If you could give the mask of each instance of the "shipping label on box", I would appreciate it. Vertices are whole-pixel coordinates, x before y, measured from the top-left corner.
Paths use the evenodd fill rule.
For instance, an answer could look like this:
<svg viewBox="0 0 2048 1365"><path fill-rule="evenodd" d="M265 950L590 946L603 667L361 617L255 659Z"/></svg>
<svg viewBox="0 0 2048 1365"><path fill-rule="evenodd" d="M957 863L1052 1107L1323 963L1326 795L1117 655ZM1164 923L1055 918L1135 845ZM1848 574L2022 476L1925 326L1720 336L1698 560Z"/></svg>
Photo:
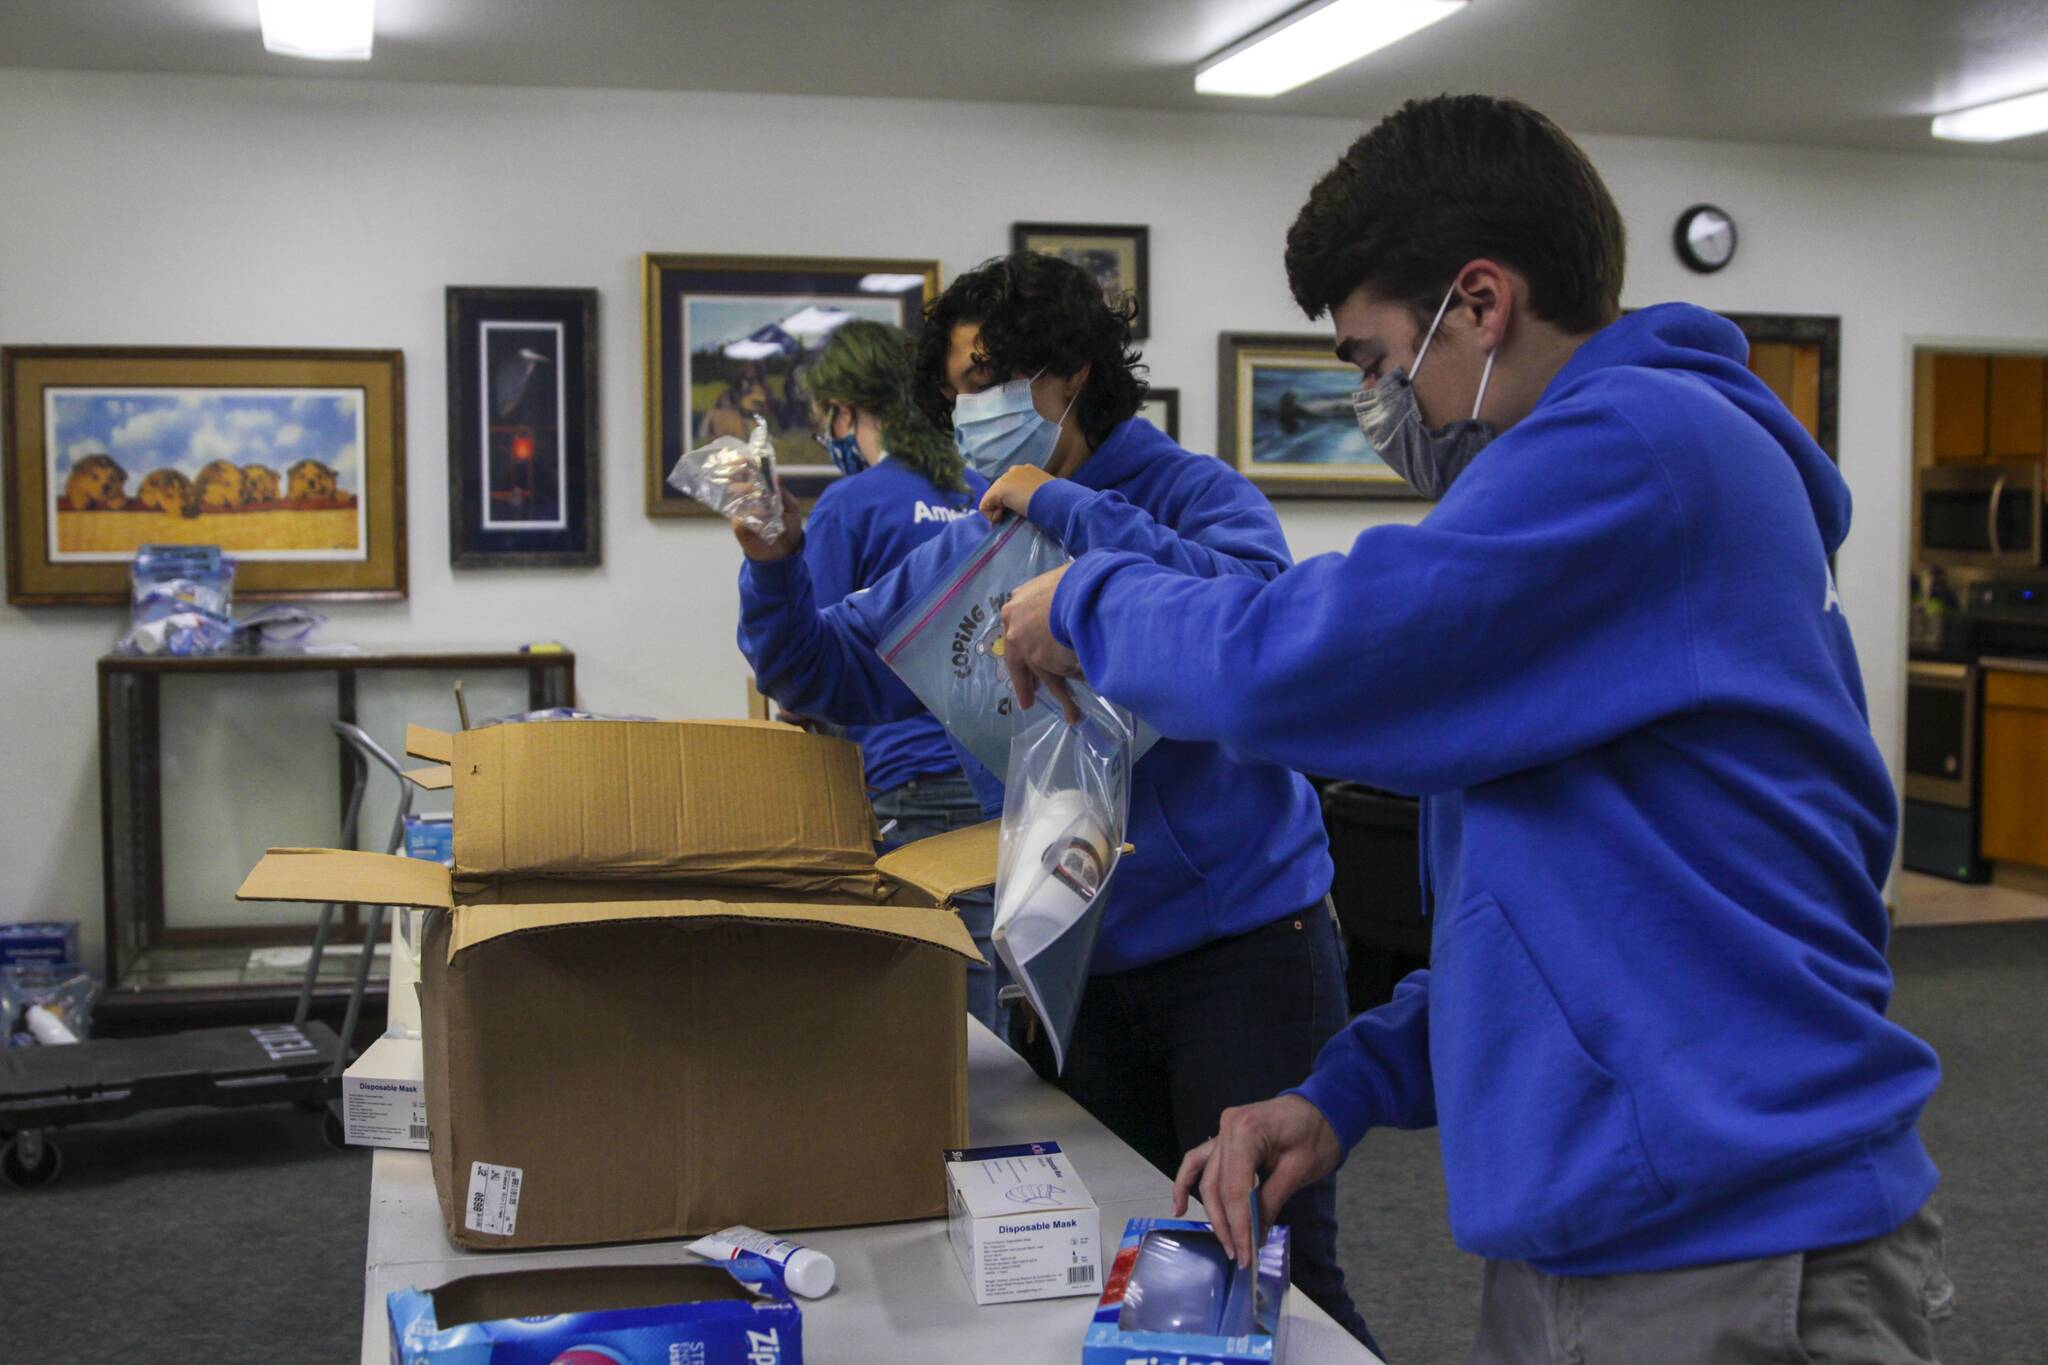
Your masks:
<svg viewBox="0 0 2048 1365"><path fill-rule="evenodd" d="M429 1146L421 1041L387 1036L374 1042L343 1075L342 1105L345 1141L349 1144L425 1151Z"/></svg>
<svg viewBox="0 0 2048 1365"><path fill-rule="evenodd" d="M977 1303L984 1304L1096 1293L1101 1281L1100 1211L1056 1141L1008 1146L949 1150L945 1154L949 1204L949 1237Z"/></svg>

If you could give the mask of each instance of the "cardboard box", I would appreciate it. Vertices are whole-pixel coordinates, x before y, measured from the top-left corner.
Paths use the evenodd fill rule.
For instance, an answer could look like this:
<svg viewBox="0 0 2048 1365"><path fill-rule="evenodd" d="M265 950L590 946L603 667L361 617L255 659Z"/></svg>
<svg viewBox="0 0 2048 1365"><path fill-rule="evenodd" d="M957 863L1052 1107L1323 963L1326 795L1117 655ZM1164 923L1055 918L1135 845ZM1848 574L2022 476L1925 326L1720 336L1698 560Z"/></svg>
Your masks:
<svg viewBox="0 0 2048 1365"><path fill-rule="evenodd" d="M1290 1231L1284 1226L1271 1227L1252 1267L1239 1270L1223 1254L1209 1223L1186 1219L1132 1218L1128 1223L1083 1344L1082 1365L1279 1365L1285 1359L1285 1301L1290 1279Z"/></svg>
<svg viewBox="0 0 2048 1365"><path fill-rule="evenodd" d="M424 1070L433 1172L449 1238L467 1248L538 1247L693 1236L738 1223L779 1230L938 1217L947 1208L944 1178L932 1155L966 1139L965 960L980 960L950 898L992 880L997 836L993 824L921 841L857 868L832 845L843 832L872 826L854 746L783 727L733 724L560 722L493 729L551 731L544 745L509 739L472 749L473 731L454 737L457 866L338 850L272 849L239 890L241 899L405 905L430 909L422 955ZM531 875L541 842L588 851L607 876ZM470 804L480 792L499 812L499 835L475 843L522 873L485 875L464 834L494 824ZM626 761L607 785L599 764L626 755L697 755L722 754L719 767ZM667 874L654 880L625 877L622 825L635 829L633 857ZM676 772L688 772L679 819L658 816ZM805 888L767 885L783 865L768 853L783 848ZM724 812L714 791L727 776L751 808ZM742 774L778 771L787 784L771 793ZM647 729L650 739L621 744L619 728Z"/></svg>
<svg viewBox="0 0 2048 1365"><path fill-rule="evenodd" d="M348 1144L423 1151L429 1148L429 1130L426 1110L422 1045L419 1039L388 1035L375 1041L344 1073L341 1098L345 1140Z"/></svg>
<svg viewBox="0 0 2048 1365"><path fill-rule="evenodd" d="M1103 1278L1099 1211L1069 1159L1055 1141L946 1151L944 1163L948 1183L949 1238L978 1305L1095 1293Z"/></svg>
<svg viewBox="0 0 2048 1365"><path fill-rule="evenodd" d="M766 1262L748 1258L714 1265L654 1265L553 1268L468 1277L428 1291L405 1289L387 1296L393 1365L485 1365L489 1362L614 1362L650 1365L803 1365L801 1313Z"/></svg>
<svg viewBox="0 0 2048 1365"><path fill-rule="evenodd" d="M78 923L73 921L0 924L0 967L32 964L78 963Z"/></svg>

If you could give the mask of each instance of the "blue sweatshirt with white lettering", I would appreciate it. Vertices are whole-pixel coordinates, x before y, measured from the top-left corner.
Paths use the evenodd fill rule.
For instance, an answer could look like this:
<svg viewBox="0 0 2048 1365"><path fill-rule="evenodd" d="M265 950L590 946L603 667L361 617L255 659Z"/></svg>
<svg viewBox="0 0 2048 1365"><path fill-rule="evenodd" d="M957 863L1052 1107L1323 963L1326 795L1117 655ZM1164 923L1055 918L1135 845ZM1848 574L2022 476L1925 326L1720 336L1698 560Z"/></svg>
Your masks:
<svg viewBox="0 0 2048 1365"><path fill-rule="evenodd" d="M1326 894L1333 875L1317 795L1301 775L1276 762L1233 758L1215 742L1166 739L1157 742L1133 768L1128 838L1137 852L1118 863L1091 965L1098 975L1159 961L1220 938L1241 934L1308 907ZM1273 508L1242 475L1216 459L1190 454L1141 417L1117 425L1073 476L1042 485L1029 504L1032 523L1075 555L1110 549L1191 581L1228 579L1257 587L1292 563ZM801 557L742 566L739 642L765 693L792 710L848 724L872 724L918 713L923 705L878 657L875 647L896 617L990 532L980 517L951 523L867 588L837 601L821 596ZM999 808L1000 788L984 770L969 773Z"/></svg>
<svg viewBox="0 0 2048 1365"><path fill-rule="evenodd" d="M821 492L806 523L803 561L819 598L834 602L877 581L952 521L973 518L987 481L968 471L966 492L942 492L926 475L898 460L886 458L855 476L836 479ZM905 719L848 728L847 737L862 748L866 784L873 793L886 792L916 778L957 774L963 761L940 723L926 712Z"/></svg>
<svg viewBox="0 0 2048 1365"><path fill-rule="evenodd" d="M1745 364L1746 341L1727 320L1689 305L1659 305L1592 335L1551 381L1530 415L1485 449L1421 525L1380 527L1271 581L1189 578L1123 552L1085 555L1061 581L1052 620L1100 691L1143 713L1164 733L1421 796L1433 963L1329 1043L1300 1092L1323 1112L1348 1150L1373 1126L1439 1126L1454 1236L1464 1250L1568 1275L1644 1271L1780 1254L1879 1236L1913 1215L1937 1183L1916 1122L1939 1077L1934 1052L1885 1016L1891 990L1883 898L1896 832L1897 797L1869 731L1862 681L1828 562L1850 527L1850 495L1834 464Z"/></svg>

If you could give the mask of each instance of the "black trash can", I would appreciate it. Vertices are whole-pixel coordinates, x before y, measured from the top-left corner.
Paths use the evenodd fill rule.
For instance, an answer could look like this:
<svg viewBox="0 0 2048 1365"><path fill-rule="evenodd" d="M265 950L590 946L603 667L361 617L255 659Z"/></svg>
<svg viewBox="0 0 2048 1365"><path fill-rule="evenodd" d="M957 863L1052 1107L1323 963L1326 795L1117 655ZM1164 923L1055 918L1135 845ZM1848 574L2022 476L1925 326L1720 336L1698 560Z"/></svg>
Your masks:
<svg viewBox="0 0 2048 1365"><path fill-rule="evenodd" d="M1430 921L1424 913L1419 869L1418 802L1348 781L1318 782L1335 870L1331 894L1350 957L1347 984L1351 1012L1358 1013L1389 1001L1399 979L1429 963Z"/></svg>

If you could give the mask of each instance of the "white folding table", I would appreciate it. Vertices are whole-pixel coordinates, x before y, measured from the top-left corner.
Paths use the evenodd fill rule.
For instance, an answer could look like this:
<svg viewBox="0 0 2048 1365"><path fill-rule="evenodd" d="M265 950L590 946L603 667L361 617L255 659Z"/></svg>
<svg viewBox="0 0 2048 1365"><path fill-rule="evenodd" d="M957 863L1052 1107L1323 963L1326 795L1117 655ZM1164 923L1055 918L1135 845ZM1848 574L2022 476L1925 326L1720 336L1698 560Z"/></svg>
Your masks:
<svg viewBox="0 0 2048 1365"><path fill-rule="evenodd" d="M868 1365L976 1360L1055 1363L1077 1360L1095 1299L1081 1296L983 1307L975 1305L951 1249L943 1219L792 1234L834 1258L838 1281L832 1293L819 1300L801 1300L807 1365ZM555 1251L480 1253L458 1249L445 1238L426 1153L380 1149L374 1154L365 1280L361 1360L366 1365L386 1365L391 1359L386 1294L402 1287L433 1287L465 1275L565 1265L679 1263L695 1260L677 1241ZM975 1021L969 1020L969 1106L971 1142L978 1147L1050 1139L1060 1143L1101 1208L1103 1241L1113 1249L1128 1218L1171 1214L1171 1182ZM1288 1365L1384 1365L1296 1290L1288 1295Z"/></svg>

